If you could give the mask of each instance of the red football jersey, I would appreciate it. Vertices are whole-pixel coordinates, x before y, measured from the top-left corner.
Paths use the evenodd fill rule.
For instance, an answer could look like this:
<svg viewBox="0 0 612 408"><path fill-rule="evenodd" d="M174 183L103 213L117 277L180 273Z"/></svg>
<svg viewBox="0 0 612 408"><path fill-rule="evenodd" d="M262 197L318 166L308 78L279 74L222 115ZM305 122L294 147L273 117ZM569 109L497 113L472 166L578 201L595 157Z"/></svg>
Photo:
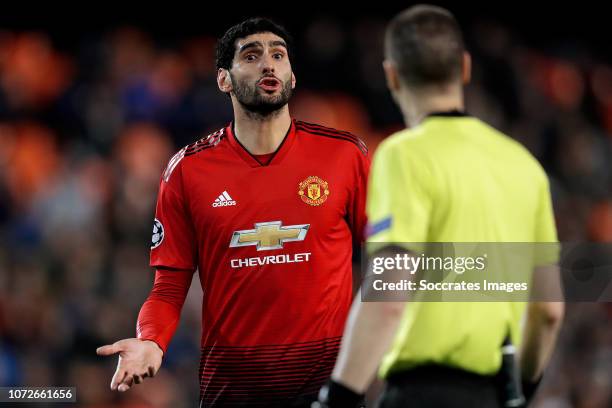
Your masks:
<svg viewBox="0 0 612 408"><path fill-rule="evenodd" d="M236 403L263 405L278 404L315 394L333 370L352 296L352 244L360 242L365 224L365 199L369 161L367 150L363 142L349 133L294 120L282 143L266 164L262 164L242 146L233 134L231 125L180 150L170 161L162 177L157 204L150 262L152 267L168 269L197 269L203 291L200 381L201 407Z"/></svg>

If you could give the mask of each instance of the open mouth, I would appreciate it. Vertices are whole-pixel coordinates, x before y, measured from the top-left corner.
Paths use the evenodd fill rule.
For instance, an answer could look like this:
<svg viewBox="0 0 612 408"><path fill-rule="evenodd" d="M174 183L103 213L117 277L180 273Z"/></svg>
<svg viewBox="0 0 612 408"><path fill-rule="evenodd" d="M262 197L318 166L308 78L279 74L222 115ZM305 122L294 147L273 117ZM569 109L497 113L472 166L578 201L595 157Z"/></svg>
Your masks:
<svg viewBox="0 0 612 408"><path fill-rule="evenodd" d="M262 79L258 82L258 86L262 89L267 92L273 92L281 88L281 82L277 79L273 77L267 77Z"/></svg>

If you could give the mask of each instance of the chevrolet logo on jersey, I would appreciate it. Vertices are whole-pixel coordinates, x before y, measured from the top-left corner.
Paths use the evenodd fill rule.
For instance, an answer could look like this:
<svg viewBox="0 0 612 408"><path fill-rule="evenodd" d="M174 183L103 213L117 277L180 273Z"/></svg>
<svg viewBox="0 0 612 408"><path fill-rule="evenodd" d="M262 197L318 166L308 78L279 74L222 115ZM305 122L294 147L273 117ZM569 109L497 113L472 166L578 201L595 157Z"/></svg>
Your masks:
<svg viewBox="0 0 612 408"><path fill-rule="evenodd" d="M310 224L293 225L289 226L283 226L281 221L270 222L256 223L254 230L242 230L234 232L230 243L230 247L256 246L257 251L279 249L283 248L284 242L304 241Z"/></svg>

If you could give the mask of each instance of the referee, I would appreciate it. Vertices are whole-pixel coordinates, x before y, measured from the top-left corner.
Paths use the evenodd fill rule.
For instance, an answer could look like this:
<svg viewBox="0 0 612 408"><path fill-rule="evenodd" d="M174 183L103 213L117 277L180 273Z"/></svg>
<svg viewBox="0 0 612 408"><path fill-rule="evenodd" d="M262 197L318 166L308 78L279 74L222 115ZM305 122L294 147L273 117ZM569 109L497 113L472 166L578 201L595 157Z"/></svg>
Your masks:
<svg viewBox="0 0 612 408"><path fill-rule="evenodd" d="M460 28L451 13L442 8L419 4L398 14L386 29L384 69L388 86L409 128L391 136L381 144L373 159L367 203L367 214L370 222L368 242L404 243L449 242L558 242L547 177L540 165L520 144L464 111L463 85L470 80L471 59L465 50ZM361 302L355 300L346 327L340 353L331 379L319 394L320 405L334 407L358 406L377 369L387 383L380 401L380 407L486 407L525 406L519 400L509 405L501 394L497 375L502 367L502 345L507 337L520 346L519 363L523 392L527 399L533 394L552 353L564 312L563 302L512 303L508 302L421 302ZM533 264L536 275L558 276L557 259Z"/></svg>

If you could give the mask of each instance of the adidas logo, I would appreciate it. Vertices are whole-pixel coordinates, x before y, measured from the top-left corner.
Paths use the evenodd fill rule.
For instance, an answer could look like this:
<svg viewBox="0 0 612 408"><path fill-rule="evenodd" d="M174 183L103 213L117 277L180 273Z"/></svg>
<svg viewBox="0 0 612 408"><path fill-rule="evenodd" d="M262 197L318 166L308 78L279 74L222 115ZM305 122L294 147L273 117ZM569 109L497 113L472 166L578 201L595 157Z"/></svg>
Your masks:
<svg viewBox="0 0 612 408"><path fill-rule="evenodd" d="M213 202L212 207L236 206L236 201L233 200L227 192L228 191L223 191L223 193Z"/></svg>

